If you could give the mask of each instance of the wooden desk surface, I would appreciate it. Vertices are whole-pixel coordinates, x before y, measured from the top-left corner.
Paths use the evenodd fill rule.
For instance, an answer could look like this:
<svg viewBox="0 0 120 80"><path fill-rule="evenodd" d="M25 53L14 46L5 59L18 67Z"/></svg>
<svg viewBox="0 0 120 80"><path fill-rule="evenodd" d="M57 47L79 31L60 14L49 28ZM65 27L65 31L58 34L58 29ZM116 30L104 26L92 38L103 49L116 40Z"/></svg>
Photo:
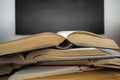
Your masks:
<svg viewBox="0 0 120 80"><path fill-rule="evenodd" d="M68 74L62 75L53 76L47 77L38 78L30 79L26 79L29 80L120 80L120 70L106 69L102 69L104 70L96 70L92 71L80 72ZM8 78L8 76L3 76L5 77L0 77L0 80L7 80Z"/></svg>

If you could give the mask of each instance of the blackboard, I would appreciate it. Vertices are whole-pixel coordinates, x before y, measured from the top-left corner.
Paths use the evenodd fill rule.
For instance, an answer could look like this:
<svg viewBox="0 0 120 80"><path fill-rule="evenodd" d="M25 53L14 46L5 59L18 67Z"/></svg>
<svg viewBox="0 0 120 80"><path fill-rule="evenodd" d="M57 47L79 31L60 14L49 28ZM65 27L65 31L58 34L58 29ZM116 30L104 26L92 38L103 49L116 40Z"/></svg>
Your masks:
<svg viewBox="0 0 120 80"><path fill-rule="evenodd" d="M15 4L16 6L16 34L33 34L43 32L52 32L74 30L85 30L93 32L99 34L103 34L104 32L104 0L16 0Z"/></svg>

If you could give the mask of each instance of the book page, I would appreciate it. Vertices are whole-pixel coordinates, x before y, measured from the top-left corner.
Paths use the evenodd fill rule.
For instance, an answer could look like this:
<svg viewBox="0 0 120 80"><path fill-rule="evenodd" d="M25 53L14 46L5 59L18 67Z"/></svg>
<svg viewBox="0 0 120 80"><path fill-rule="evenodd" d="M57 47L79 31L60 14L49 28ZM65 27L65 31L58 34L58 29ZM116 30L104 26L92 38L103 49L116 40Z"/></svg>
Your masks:
<svg viewBox="0 0 120 80"><path fill-rule="evenodd" d="M77 32L75 31L60 31L56 33L58 34L66 38L67 38L68 35L74 32Z"/></svg>
<svg viewBox="0 0 120 80"><path fill-rule="evenodd" d="M29 66L17 72L11 76L8 80L22 80L32 78L39 77L43 77L57 75L71 73L78 72L79 71L79 67L77 66Z"/></svg>

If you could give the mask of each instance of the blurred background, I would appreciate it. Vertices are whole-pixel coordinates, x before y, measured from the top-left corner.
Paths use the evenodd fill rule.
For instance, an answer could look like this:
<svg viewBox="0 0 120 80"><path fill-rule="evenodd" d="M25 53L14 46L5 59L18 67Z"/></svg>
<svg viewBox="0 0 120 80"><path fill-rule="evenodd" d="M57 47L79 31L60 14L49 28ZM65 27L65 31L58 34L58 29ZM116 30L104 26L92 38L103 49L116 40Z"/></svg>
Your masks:
<svg viewBox="0 0 120 80"><path fill-rule="evenodd" d="M0 0L0 43L12 40L23 37L26 37L21 35L16 35L15 32L15 0ZM101 35L104 35L116 41L119 45L120 47L120 0L104 0L104 17L105 33Z"/></svg>

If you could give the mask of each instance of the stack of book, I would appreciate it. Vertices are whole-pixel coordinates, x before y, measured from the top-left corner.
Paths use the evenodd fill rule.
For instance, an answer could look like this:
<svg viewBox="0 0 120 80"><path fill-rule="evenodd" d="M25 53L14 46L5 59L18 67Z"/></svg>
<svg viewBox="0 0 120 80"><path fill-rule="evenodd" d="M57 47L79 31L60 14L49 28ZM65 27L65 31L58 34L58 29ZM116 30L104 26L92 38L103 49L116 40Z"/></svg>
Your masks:
<svg viewBox="0 0 120 80"><path fill-rule="evenodd" d="M119 56L120 58L120 53L117 51L120 49L118 45L112 40L103 36L90 32L84 31L66 31L68 32L60 31L62 32L54 33L49 32L31 35L27 37L11 41L3 43L0 44L0 75L11 74L12 74L9 78L8 80L21 80L34 78L38 77L42 77L56 75L65 74L70 73L87 71L92 70L107 68L113 68L120 69L120 61Z"/></svg>

